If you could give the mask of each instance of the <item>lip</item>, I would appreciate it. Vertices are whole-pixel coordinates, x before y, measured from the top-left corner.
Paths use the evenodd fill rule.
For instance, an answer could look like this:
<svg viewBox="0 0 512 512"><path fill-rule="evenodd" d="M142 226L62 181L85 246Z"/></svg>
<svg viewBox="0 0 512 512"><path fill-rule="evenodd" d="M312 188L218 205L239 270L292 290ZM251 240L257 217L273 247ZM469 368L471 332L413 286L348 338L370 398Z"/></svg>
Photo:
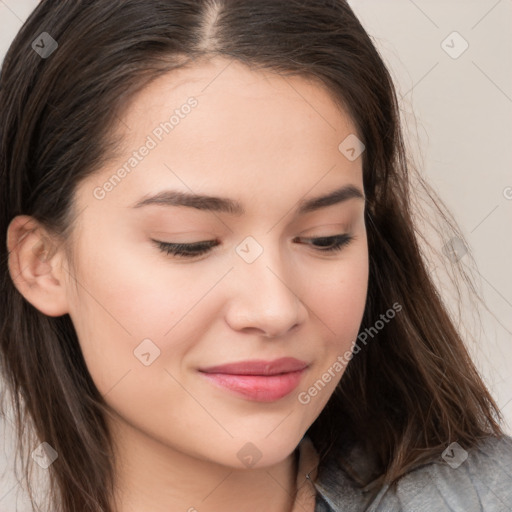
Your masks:
<svg viewBox="0 0 512 512"><path fill-rule="evenodd" d="M200 369L199 372L214 385L231 391L238 395L250 400L261 402L272 402L280 399L291 393L299 384L308 364L293 358L282 358L272 361L252 360Z"/></svg>
<svg viewBox="0 0 512 512"><path fill-rule="evenodd" d="M305 362L291 357L284 357L272 361L258 360L249 360L203 368L198 370L205 373L217 373L237 375L245 375L266 376L279 374L293 372L305 369L309 365Z"/></svg>

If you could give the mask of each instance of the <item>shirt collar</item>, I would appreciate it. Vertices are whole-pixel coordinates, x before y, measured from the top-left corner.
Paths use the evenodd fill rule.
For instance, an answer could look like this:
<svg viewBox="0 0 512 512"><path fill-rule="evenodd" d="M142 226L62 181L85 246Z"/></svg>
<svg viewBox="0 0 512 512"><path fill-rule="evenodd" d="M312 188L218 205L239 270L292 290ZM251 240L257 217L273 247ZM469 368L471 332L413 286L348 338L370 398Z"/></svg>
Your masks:
<svg viewBox="0 0 512 512"><path fill-rule="evenodd" d="M359 444L349 443L342 446L334 447L321 462L319 455L311 439L306 434L298 445L298 467L297 486L298 494L292 511L310 512L314 511L315 496L317 492L334 511L340 510L350 502L356 503L369 502L382 487L382 478L377 469L376 460L370 456Z"/></svg>

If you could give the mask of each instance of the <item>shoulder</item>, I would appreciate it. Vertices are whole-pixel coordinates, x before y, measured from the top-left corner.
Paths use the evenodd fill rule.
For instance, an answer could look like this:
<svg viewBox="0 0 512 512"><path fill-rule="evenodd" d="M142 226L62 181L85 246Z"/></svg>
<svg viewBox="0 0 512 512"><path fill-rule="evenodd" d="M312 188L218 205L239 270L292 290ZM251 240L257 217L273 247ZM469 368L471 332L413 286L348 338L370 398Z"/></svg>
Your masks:
<svg viewBox="0 0 512 512"><path fill-rule="evenodd" d="M363 485L354 480L354 475L368 476L371 465L364 457L357 460L353 453L348 457L350 474L346 471L347 461L340 465L331 459L322 470L315 486L318 492L333 512L344 510L350 505L350 510L363 510L371 512L512 512L512 437L504 436L500 438L489 437L470 449L466 450L456 443L452 443L440 456L439 460L423 465L411 471L402 477L392 486L385 485L376 488L371 484Z"/></svg>
<svg viewBox="0 0 512 512"><path fill-rule="evenodd" d="M398 481L395 492L386 497L382 495L382 503L377 509L388 510L387 502L391 503L401 511L413 510L419 512L435 511L494 512L510 512L512 508L512 437L489 438L467 451L454 442L443 452L442 461L430 463L407 474Z"/></svg>

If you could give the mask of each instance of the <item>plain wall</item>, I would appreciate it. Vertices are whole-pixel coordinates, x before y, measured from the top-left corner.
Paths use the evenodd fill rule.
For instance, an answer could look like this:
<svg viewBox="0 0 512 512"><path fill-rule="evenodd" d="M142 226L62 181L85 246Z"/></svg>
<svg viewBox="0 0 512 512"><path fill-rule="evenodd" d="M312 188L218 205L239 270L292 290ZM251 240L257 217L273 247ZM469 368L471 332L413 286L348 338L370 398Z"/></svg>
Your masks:
<svg viewBox="0 0 512 512"><path fill-rule="evenodd" d="M402 104L403 117L414 156L423 172L453 213L463 231L477 264L482 293L490 311L482 314L483 328L481 332L473 332L474 313L464 311L461 326L471 331L467 343L474 360L507 420L506 431L512 435L512 274L509 269L512 259L512 59L512 2L489 0L351 0L350 4L377 46L393 75ZM16 506L17 483L12 476L13 459L11 430L9 424L0 426L3 443L0 452L0 511L31 510L21 496ZM1 0L0 5L0 56L2 60L9 45L24 21L37 4L36 0ZM446 290L446 300L455 308L453 296Z"/></svg>

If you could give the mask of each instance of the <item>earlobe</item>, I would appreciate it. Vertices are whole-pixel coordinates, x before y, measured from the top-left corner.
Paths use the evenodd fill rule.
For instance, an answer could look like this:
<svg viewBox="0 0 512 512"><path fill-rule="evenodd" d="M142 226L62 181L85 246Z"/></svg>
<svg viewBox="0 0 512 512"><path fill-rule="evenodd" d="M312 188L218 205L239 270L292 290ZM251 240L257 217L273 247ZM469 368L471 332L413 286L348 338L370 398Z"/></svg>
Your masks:
<svg viewBox="0 0 512 512"><path fill-rule="evenodd" d="M43 313L49 316L59 316L68 313L68 307L66 291L66 280L63 275L61 253L57 251L57 247L51 236L48 236L44 229L33 217L21 215L14 218L9 225L7 233L7 246L9 253L8 266L13 283L26 300Z"/></svg>

